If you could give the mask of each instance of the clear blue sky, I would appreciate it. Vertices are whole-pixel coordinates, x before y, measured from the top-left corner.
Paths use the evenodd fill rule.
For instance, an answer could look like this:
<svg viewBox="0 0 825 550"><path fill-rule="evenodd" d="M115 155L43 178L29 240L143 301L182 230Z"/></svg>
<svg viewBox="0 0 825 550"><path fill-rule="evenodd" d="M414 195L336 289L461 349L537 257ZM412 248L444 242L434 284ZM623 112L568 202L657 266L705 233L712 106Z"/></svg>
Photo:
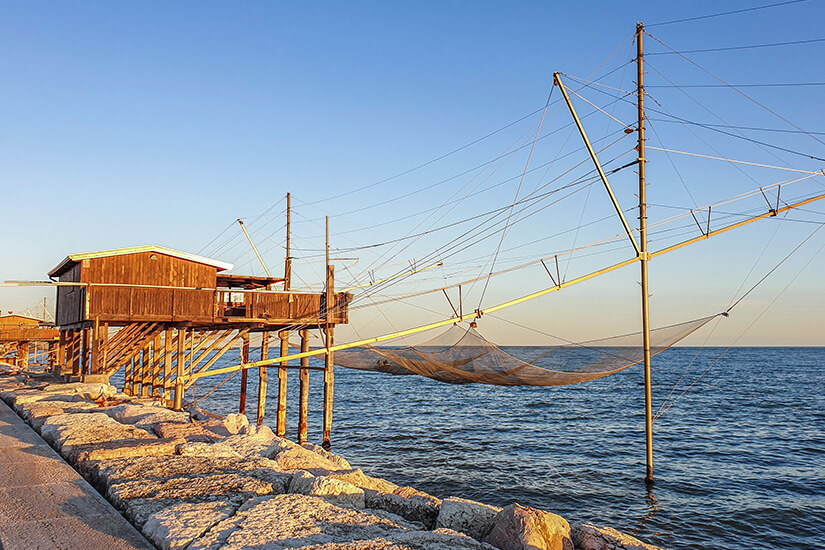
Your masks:
<svg viewBox="0 0 825 550"><path fill-rule="evenodd" d="M0 141L0 182L3 194L0 280L40 279L68 253L149 244L207 253L237 264L237 272L260 272L236 227L222 233L236 218L245 217L269 263L280 273L284 194L292 191L296 206L296 244L307 258L322 246L323 215L332 215L334 248L362 247L478 214L513 201L540 113L456 155L364 191L309 205L381 180L438 157L543 107L556 70L582 77L626 64L636 20L645 20L654 35L680 51L825 38L823 1L811 0L762 10L662 26L653 23L767 4L772 2L631 2L549 3L435 2L431 3L143 2L7 2L0 6ZM723 310L755 264L745 289L817 227L810 223L769 221L658 260L651 267L655 324L673 323ZM710 343L825 345L825 253L818 255L758 323L736 340L825 243L822 230L711 335ZM638 269L634 268L503 313L502 317L574 340L632 331L638 322ZM793 177L793 173L743 167L650 151L652 222L674 215L680 208L701 206ZM673 55L649 56L652 107L696 121L796 131L793 126L731 90L654 88L672 81L680 85L719 83L707 74ZM518 245L611 214L602 187L594 187L513 227L504 241L498 269L615 235L620 229L613 219L560 239L514 249ZM825 82L825 41L790 46L689 54L712 73L734 84ZM654 119L650 144L670 148L809 170L822 169L825 163L712 132ZM752 98L808 132L825 132L821 86L743 89ZM339 250L338 272L341 285L392 259L375 277L388 275L462 233L464 225L383 256L381 250ZM353 320L362 336L438 319L449 312L447 301L438 297L358 312ZM392 295L434 288L483 273L498 244L498 237L446 260L444 268L387 290ZM480 303L490 305L548 285L541 269L492 280ZM747 136L810 155L825 157L825 145L804 133L747 132ZM580 147L579 138L567 129L537 144L531 168ZM546 340L497 319L484 320L483 332L500 343L542 343ZM393 223L395 219L433 209L482 181L489 183L516 178L453 209ZM399 200L400 195L422 189L497 157L513 143L529 145L493 173L474 172ZM45 291L0 288L0 309L17 311L34 305ZM577 256L567 269L569 278L628 255L628 247L603 256ZM585 120L598 146L618 125L597 112ZM634 173L628 169L614 179L623 206L634 205ZM624 67L603 83L629 91L633 86L632 68ZM804 181L787 199L825 189L825 177ZM308 284L319 281L318 264L305 260L295 266ZM545 132L570 122L560 105L548 113ZM633 123L633 109L621 103L604 109L626 123ZM591 88L580 91L586 99L605 107L611 99ZM823 222L823 204L793 218ZM526 178L520 197L538 187L542 170ZM758 210L762 196L730 211ZM477 308L483 284L474 287L468 308ZM630 150L632 136L604 157ZM650 54L666 50L648 37ZM582 155L552 168L560 173ZM581 112L593 109L576 97ZM662 245L679 239L664 234ZM688 343L703 343L705 332Z"/></svg>

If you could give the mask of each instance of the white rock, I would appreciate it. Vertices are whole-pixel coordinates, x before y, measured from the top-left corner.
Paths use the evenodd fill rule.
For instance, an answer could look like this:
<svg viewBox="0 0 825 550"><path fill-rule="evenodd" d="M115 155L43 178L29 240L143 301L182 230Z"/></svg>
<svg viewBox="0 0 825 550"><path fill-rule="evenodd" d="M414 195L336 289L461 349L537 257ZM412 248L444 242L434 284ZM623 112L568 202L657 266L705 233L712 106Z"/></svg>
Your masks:
<svg viewBox="0 0 825 550"><path fill-rule="evenodd" d="M218 502L188 503L177 504L164 509L149 516L142 530L143 534L163 550L177 550L185 548L195 539L202 535L213 526L231 516L237 508L228 502Z"/></svg>
<svg viewBox="0 0 825 550"><path fill-rule="evenodd" d="M183 456L196 456L216 458L236 458L242 456L229 446L219 443L212 444L201 442L189 442L181 444L177 448L177 454Z"/></svg>
<svg viewBox="0 0 825 550"><path fill-rule="evenodd" d="M577 550L661 550L659 547L645 543L631 536L609 527L602 527L594 525L590 523L580 523L572 527L572 538Z"/></svg>
<svg viewBox="0 0 825 550"><path fill-rule="evenodd" d="M501 508L455 497L447 497L442 502L436 522L436 528L446 528L463 533L477 540L483 540L489 533L492 528L495 516L500 512Z"/></svg>
<svg viewBox="0 0 825 550"><path fill-rule="evenodd" d="M233 413L226 416L226 417L223 421L223 425L230 434L237 434L246 430L249 425L249 420L244 414L238 413Z"/></svg>
<svg viewBox="0 0 825 550"><path fill-rule="evenodd" d="M294 475L288 489L290 493L301 494L320 497L333 502L358 508L363 508L365 504L364 490L348 482L324 476L316 477L306 472L299 472Z"/></svg>

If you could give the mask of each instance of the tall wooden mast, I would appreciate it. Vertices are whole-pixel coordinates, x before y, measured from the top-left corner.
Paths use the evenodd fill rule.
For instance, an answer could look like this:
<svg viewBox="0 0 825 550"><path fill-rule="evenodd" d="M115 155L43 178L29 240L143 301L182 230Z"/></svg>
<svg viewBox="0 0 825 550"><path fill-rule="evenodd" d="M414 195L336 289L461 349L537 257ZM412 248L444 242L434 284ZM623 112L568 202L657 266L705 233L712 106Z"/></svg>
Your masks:
<svg viewBox="0 0 825 550"><path fill-rule="evenodd" d="M291 272L292 268L291 247L291 194L287 193L286 199L287 205L286 243L284 286L284 290L291 290Z"/></svg>
<svg viewBox="0 0 825 550"><path fill-rule="evenodd" d="M638 165L639 187L639 219L640 241L641 291L644 365L646 453L646 474L645 481L650 485L653 481L652 392L651 373L650 330L649 307L648 266L649 257L647 249L646 180L645 135L645 114L644 101L645 97L644 82L644 60L643 45L644 27L642 22L638 22L636 28L637 60L637 100L638 122Z"/></svg>

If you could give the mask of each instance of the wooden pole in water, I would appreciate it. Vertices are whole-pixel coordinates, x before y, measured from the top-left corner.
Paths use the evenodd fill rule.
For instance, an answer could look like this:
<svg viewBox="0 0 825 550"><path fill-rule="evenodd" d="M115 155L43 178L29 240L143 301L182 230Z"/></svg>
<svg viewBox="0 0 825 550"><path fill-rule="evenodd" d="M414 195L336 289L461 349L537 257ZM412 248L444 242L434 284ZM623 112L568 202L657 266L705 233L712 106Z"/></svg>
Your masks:
<svg viewBox="0 0 825 550"><path fill-rule="evenodd" d="M244 369L241 374L241 382L239 410L240 414L245 414L246 410L248 383L248 370ZM249 361L250 342L248 333L245 333L242 337L242 352L241 363L248 363Z"/></svg>
<svg viewBox="0 0 825 550"><path fill-rule="evenodd" d="M334 319L331 319L331 313L335 312L334 302L335 298L334 291L334 268L330 265L329 226L329 216L326 216L326 285L324 320L325 344L326 348L324 378L324 406L322 447L328 451L331 447L331 430L333 418L334 386L334 369L333 352L329 350L334 344Z"/></svg>
<svg viewBox="0 0 825 550"><path fill-rule="evenodd" d="M277 436L284 437L286 433L287 413L287 389L288 361L284 361L280 363L281 367L278 371L279 384L278 397L278 404L276 430ZM289 331L285 330L279 332L280 344L280 357L287 357L289 354Z"/></svg>
<svg viewBox="0 0 825 550"><path fill-rule="evenodd" d="M645 481L649 484L653 484L653 457L652 378L650 340L649 298L648 271L646 196L645 117L644 101L645 97L644 82L644 54L643 45L644 27L642 22L638 22L636 30L637 60L638 159L640 251L642 314L644 367L645 407L646 461L646 472Z"/></svg>
<svg viewBox="0 0 825 550"><path fill-rule="evenodd" d="M258 400L257 415L257 426L263 425L265 413L265 408L267 392L268 378L268 369L265 367L259 367L259 374ZM268 360L269 352L269 343L270 335L268 331L264 331L261 335L262 336L261 345L261 360Z"/></svg>
<svg viewBox="0 0 825 550"><path fill-rule="evenodd" d="M307 367L309 366L309 357L301 357L301 368L299 372L299 391L300 395L299 402L299 418L298 443L302 445L307 443L308 427L308 410L309 388L309 371ZM301 342L301 351L305 352L309 351L309 331L306 327L300 330Z"/></svg>

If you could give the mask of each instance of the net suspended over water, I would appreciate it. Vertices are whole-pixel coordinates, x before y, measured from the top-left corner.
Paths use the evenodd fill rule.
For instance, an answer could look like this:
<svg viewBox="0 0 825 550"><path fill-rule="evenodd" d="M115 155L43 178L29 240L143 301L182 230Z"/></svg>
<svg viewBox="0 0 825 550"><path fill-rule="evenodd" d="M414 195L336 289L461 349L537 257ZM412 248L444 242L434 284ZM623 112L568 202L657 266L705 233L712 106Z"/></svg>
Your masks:
<svg viewBox="0 0 825 550"><path fill-rule="evenodd" d="M581 383L614 374L643 361L642 332L579 343L537 348L521 348L525 355L519 359L486 339L474 328L467 329L454 325L439 336L418 346L395 349L369 346L353 350L343 350L334 353L334 363L348 368L402 375L416 374L451 384L477 383L507 386L555 386ZM704 318L651 330L651 355L659 354L714 319L715 315Z"/></svg>

